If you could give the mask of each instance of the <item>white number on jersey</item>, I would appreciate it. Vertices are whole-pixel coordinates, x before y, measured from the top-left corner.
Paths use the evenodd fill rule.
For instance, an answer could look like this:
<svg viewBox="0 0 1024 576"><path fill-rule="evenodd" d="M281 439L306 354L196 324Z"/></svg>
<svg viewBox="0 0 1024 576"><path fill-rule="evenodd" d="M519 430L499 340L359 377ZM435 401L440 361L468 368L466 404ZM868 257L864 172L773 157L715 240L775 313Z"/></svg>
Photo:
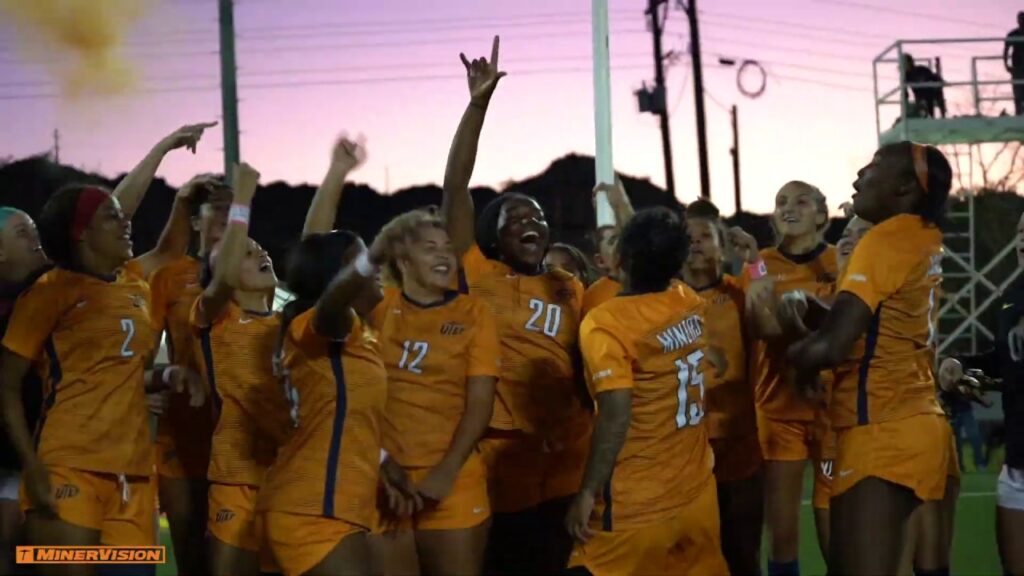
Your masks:
<svg viewBox="0 0 1024 576"><path fill-rule="evenodd" d="M550 337L555 337L558 333L561 321L562 311L561 306L553 304L546 304L542 301L538 299L530 299L529 306L533 313L525 326L528 331L541 332ZM539 323L543 315L543 326Z"/></svg>
<svg viewBox="0 0 1024 576"><path fill-rule="evenodd" d="M703 400L704 396L704 378L700 370L699 365L704 356L704 352L700 349L688 355L685 359L677 359L675 363L677 368L678 388L677 392L678 402L676 417L677 428L696 425L700 422L704 414ZM690 400L689 388L697 388L697 400Z"/></svg>
<svg viewBox="0 0 1024 576"><path fill-rule="evenodd" d="M300 398L299 391L291 385L290 377L284 376L283 383L285 398L289 405L289 415L293 429L299 427L299 402Z"/></svg>
<svg viewBox="0 0 1024 576"><path fill-rule="evenodd" d="M134 320L127 318L121 319L121 325L122 331L126 334L121 349L121 357L134 357L134 352L129 347L130 344L135 334L135 329Z"/></svg>
<svg viewBox="0 0 1024 576"><path fill-rule="evenodd" d="M429 349L429 344L425 342L405 341L403 353L399 365L399 369L406 369L416 374L422 374L422 370L419 366ZM410 356L414 356L410 362Z"/></svg>

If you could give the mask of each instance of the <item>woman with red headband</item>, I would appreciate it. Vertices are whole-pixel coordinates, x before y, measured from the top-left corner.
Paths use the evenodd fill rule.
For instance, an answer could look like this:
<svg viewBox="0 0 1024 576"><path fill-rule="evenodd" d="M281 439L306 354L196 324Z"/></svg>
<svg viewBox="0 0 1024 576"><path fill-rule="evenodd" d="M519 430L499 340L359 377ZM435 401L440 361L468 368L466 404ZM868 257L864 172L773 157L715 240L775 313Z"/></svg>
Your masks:
<svg viewBox="0 0 1024 576"><path fill-rule="evenodd" d="M903 142L881 148L855 181L854 210L859 217L876 224L857 245L839 282L835 302L820 328L789 348L788 360L796 372L796 383L806 390L815 387L821 370L836 368L829 413L839 438L831 502L831 533L843 536L831 539L829 569L833 574L896 574L899 568L905 526L911 514L923 502L944 498L949 454L948 429L936 398L930 343L935 329L932 312L941 272L942 235L935 223L943 216L953 176L948 162L938 149Z"/></svg>
<svg viewBox="0 0 1024 576"><path fill-rule="evenodd" d="M176 199L170 222L156 249L133 260L130 215L122 209L121 198L134 210L140 203L158 163L146 158L113 193L95 186L70 186L52 195L38 221L43 248L56 267L39 278L18 300L4 337L0 373L6 429L26 470L23 497L29 542L39 545L152 545L155 540L152 445L145 391L145 373L157 345L148 284L144 280L153 270L184 253L188 240L190 187L184 187ZM20 382L34 366L40 368L46 389L43 411L34 440L20 411L9 407L20 405ZM202 126L184 128L166 139L170 148L196 145ZM168 384L180 376L180 371L164 370L152 379Z"/></svg>

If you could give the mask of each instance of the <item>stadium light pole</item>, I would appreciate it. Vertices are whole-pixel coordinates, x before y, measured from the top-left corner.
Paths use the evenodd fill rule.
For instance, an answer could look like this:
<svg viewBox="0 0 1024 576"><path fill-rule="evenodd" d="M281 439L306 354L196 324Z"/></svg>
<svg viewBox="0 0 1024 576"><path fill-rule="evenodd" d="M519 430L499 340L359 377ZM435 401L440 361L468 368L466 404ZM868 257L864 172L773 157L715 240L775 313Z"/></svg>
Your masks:
<svg viewBox="0 0 1024 576"><path fill-rule="evenodd" d="M608 0L592 0L593 59L594 102L595 124L595 183L614 184L615 180L612 140L609 33L608 14ZM615 225L615 217L606 193L600 192L596 199L596 214L597 226Z"/></svg>
<svg viewBox="0 0 1024 576"><path fill-rule="evenodd" d="M221 77L222 115L224 150L224 168L225 180L230 183L234 165L238 163L240 158L240 145L237 88L237 70L235 54L235 37L233 0L219 0L219 32Z"/></svg>

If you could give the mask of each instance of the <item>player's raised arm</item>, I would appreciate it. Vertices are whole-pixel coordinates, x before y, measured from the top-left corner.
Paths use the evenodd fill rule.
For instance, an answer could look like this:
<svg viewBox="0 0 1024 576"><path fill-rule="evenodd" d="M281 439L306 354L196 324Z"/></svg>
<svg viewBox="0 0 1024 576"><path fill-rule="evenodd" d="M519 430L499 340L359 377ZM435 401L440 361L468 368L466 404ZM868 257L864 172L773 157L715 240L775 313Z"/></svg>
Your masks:
<svg viewBox="0 0 1024 576"><path fill-rule="evenodd" d="M137 210L150 186L158 168L166 154L174 150L184 147L195 153L197 145L205 129L217 126L216 122L184 126L161 140L144 158L138 165L129 172L113 191L113 196L117 198L125 215L130 219Z"/></svg>
<svg viewBox="0 0 1024 576"><path fill-rule="evenodd" d="M217 265L213 266L213 278L201 296L201 302L198 312L201 316L199 320L200 325L209 325L219 316L230 299L233 292L239 285L239 278L248 243L249 220L251 203L256 191L260 174L248 164L242 163L235 167L233 187L234 196L226 232L219 249L211 255L211 260L216 260Z"/></svg>
<svg viewBox="0 0 1024 576"><path fill-rule="evenodd" d="M197 201L199 190L216 180L212 175L201 175L195 177L187 182L180 188L175 196L170 216L154 248L135 258L146 278L167 264L187 254L192 234L191 215L193 211L193 202Z"/></svg>
<svg viewBox="0 0 1024 576"><path fill-rule="evenodd" d="M446 167L443 188L442 212L449 234L459 256L465 253L475 242L475 218L473 202L469 189L470 182L475 164L479 140L489 102L499 81L507 73L498 71L499 39L496 35L493 42L490 62L485 57L469 61L463 53L459 55L466 69L471 99L463 115L452 143Z"/></svg>
<svg viewBox="0 0 1024 576"><path fill-rule="evenodd" d="M330 166L314 197L307 214L302 234L303 238L311 234L328 232L333 229L338 208L348 174L363 164L366 160L365 139L350 140L343 134L333 149Z"/></svg>
<svg viewBox="0 0 1024 576"><path fill-rule="evenodd" d="M316 303L315 331L323 337L338 340L346 338L352 327L353 316L352 307L357 298L376 280L380 263L385 259L375 251L382 248L375 244L373 249L368 250L360 240L354 243L348 251L351 256L330 282Z"/></svg>

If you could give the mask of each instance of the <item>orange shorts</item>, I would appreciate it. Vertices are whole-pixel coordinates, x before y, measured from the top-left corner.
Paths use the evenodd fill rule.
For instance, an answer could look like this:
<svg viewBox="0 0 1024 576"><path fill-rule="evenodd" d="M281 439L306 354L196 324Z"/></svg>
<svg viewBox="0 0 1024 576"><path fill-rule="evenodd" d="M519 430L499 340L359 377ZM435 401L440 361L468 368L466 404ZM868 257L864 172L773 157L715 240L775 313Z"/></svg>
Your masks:
<svg viewBox="0 0 1024 576"><path fill-rule="evenodd" d="M828 460L816 460L814 463L815 470L813 487L812 504L813 508L826 510L830 508L830 502L832 491L833 476L835 461L830 459Z"/></svg>
<svg viewBox="0 0 1024 576"><path fill-rule="evenodd" d="M208 530L211 535L222 543L251 552L259 551L261 539L256 528L256 513L255 509L258 493L258 487L243 485L233 485L212 483L209 488Z"/></svg>
<svg viewBox="0 0 1024 576"><path fill-rule="evenodd" d="M749 435L731 438L714 438L709 440L715 456L714 474L717 482L723 484L748 479L759 471L763 464L758 436L753 433Z"/></svg>
<svg viewBox="0 0 1024 576"><path fill-rule="evenodd" d="M839 431L839 456L835 464L832 491L833 497L841 495L865 478L874 477L910 488L919 499L926 501L943 499L949 470L949 426L942 414L924 414L893 421L858 426Z"/></svg>
<svg viewBox="0 0 1024 576"><path fill-rule="evenodd" d="M681 509L671 518L642 527L610 532L599 531L585 544L576 543L569 561L569 568L582 566L595 576L641 574L645 575L685 573L689 576L728 576L729 571L721 551L717 490L715 482L708 482L696 499Z"/></svg>
<svg viewBox="0 0 1024 576"><path fill-rule="evenodd" d="M763 458L768 461L798 461L811 459L817 451L816 440L819 435L815 421L790 421L773 419L758 412L757 416L758 424L758 432Z"/></svg>
<svg viewBox="0 0 1024 576"><path fill-rule="evenodd" d="M322 562L345 538L360 533L365 533L366 529L338 519L319 516L273 512L261 513L259 522L262 527L265 545L270 549L274 560L285 576L296 576L304 574Z"/></svg>
<svg viewBox="0 0 1024 576"><path fill-rule="evenodd" d="M573 495L579 490L590 446L589 426L586 431L577 435L570 444L552 449L539 438L516 431L489 430L488 434L479 444L479 450L487 469L491 508L495 513L510 513L526 510L548 501Z"/></svg>
<svg viewBox="0 0 1024 576"><path fill-rule="evenodd" d="M115 474L92 472L51 465L48 469L51 488L58 517L67 523L101 532L101 544L115 546L145 546L156 545L156 497L152 480L150 476L133 476L121 477ZM22 511L31 509L22 481L20 497Z"/></svg>
<svg viewBox="0 0 1024 576"><path fill-rule="evenodd" d="M487 473L481 457L474 453L465 463L456 479L449 496L436 505L428 507L412 518L404 518L395 527L385 527L379 523L374 532L414 530L457 530L471 528L487 520L491 514L487 483ZM414 484L420 482L430 471L429 467L406 469L410 481Z"/></svg>

